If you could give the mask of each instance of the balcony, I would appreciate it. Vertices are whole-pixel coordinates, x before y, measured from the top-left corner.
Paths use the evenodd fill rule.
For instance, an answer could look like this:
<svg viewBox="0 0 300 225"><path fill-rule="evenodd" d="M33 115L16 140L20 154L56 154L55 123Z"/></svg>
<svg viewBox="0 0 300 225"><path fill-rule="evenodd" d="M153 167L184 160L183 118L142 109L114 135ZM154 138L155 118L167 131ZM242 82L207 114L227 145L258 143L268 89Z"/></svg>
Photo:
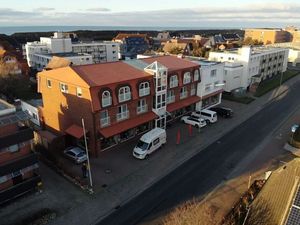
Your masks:
<svg viewBox="0 0 300 225"><path fill-rule="evenodd" d="M182 99L187 98L188 94L188 93L186 90L185 92L181 92L180 95L180 99Z"/></svg>
<svg viewBox="0 0 300 225"><path fill-rule="evenodd" d="M148 111L148 105L142 105L144 106L137 107L137 114L139 114L144 113Z"/></svg>
<svg viewBox="0 0 300 225"><path fill-rule="evenodd" d="M100 121L101 127L105 127L110 125L110 117L108 117L100 119Z"/></svg>
<svg viewBox="0 0 300 225"><path fill-rule="evenodd" d="M149 95L150 93L150 87L147 88L139 89L139 95L140 97Z"/></svg>
<svg viewBox="0 0 300 225"><path fill-rule="evenodd" d="M118 113L117 116L117 121L125 120L125 119L129 118L129 111L123 111L125 112Z"/></svg>
<svg viewBox="0 0 300 225"><path fill-rule="evenodd" d="M131 92L130 92L123 94L119 95L119 102L123 102L127 101L131 99Z"/></svg>
<svg viewBox="0 0 300 225"><path fill-rule="evenodd" d="M2 137L0 137L0 149L8 147L12 145L28 141L32 139L33 139L33 132L31 128L25 127L21 127L13 134Z"/></svg>
<svg viewBox="0 0 300 225"><path fill-rule="evenodd" d="M107 98L102 98L102 107L106 107L111 105L112 102L112 98L110 97L105 97Z"/></svg>
<svg viewBox="0 0 300 225"><path fill-rule="evenodd" d="M175 95L173 95L168 97L167 98L167 104L175 102Z"/></svg>

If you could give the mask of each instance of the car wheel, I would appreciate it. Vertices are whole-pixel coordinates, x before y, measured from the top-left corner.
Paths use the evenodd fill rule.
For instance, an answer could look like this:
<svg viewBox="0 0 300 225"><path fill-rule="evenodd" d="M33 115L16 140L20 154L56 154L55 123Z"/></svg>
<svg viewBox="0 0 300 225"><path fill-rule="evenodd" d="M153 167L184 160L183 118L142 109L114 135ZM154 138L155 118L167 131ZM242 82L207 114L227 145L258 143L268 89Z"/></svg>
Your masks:
<svg viewBox="0 0 300 225"><path fill-rule="evenodd" d="M199 125L197 124L194 126L198 129L199 129Z"/></svg>
<svg viewBox="0 0 300 225"><path fill-rule="evenodd" d="M210 125L210 121L208 120L206 120L207 125Z"/></svg>

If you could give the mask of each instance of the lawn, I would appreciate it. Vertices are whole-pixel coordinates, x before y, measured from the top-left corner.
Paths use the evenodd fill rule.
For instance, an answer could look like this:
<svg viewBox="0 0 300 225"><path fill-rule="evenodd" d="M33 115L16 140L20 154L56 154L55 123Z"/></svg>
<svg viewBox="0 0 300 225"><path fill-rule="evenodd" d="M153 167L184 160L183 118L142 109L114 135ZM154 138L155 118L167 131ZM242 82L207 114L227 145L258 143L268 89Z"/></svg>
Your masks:
<svg viewBox="0 0 300 225"><path fill-rule="evenodd" d="M243 96L239 97L224 93L223 92L222 97L223 99L236 102L244 104L248 104L255 100L254 98L246 96Z"/></svg>
<svg viewBox="0 0 300 225"><path fill-rule="evenodd" d="M255 97L259 97L274 89L280 85L280 83L281 75L277 76L272 79L262 82L258 87L255 94L254 95ZM299 74L299 72L297 71L289 71L289 70L285 72L284 73L282 77L282 83L284 83L286 81Z"/></svg>

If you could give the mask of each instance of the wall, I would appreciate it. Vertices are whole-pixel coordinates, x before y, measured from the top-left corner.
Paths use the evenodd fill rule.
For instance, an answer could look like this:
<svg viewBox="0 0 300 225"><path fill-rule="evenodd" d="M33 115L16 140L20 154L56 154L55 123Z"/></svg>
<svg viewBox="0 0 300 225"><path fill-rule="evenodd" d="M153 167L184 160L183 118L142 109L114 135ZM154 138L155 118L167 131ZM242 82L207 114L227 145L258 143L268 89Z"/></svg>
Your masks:
<svg viewBox="0 0 300 225"><path fill-rule="evenodd" d="M27 112L30 116L31 117L30 120L35 124L38 126L40 126L40 122L39 117L38 108L27 103L23 101L21 101L21 105L22 111L23 111Z"/></svg>
<svg viewBox="0 0 300 225"><path fill-rule="evenodd" d="M224 74L224 78L225 84L224 89L226 92L230 92L241 87L242 85L243 67L243 65L239 63L225 63Z"/></svg>

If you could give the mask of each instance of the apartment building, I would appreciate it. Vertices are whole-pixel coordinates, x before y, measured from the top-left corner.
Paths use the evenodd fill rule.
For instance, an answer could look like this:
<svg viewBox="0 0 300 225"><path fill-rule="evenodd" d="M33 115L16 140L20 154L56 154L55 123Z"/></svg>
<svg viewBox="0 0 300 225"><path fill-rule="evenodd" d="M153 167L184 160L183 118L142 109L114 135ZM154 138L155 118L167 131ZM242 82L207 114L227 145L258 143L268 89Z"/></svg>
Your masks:
<svg viewBox="0 0 300 225"><path fill-rule="evenodd" d="M65 136L68 145L81 145L83 141L83 131L81 123L81 118L85 120L89 148L94 157L100 152L145 132L154 127L165 127L167 111L172 117L177 117L194 109L201 98L197 95L197 86L200 80L199 64L172 56L162 56L142 59L80 66L72 66L45 71L38 73L38 91L42 94L43 104L41 111L41 121L49 130Z"/></svg>
<svg viewBox="0 0 300 225"><path fill-rule="evenodd" d="M278 43L287 42L291 41L291 36L289 32L285 30L280 29L266 28L262 29L258 28L254 28L252 29L245 29L245 32L244 39L250 38L253 40L258 40L259 42L263 42L263 44L271 44Z"/></svg>
<svg viewBox="0 0 300 225"><path fill-rule="evenodd" d="M209 60L216 61L234 63L240 63L243 67L243 69L240 80L240 87L235 87L238 88L245 89L249 88L251 84L258 83L286 71L287 67L288 57L288 49L261 47L254 48L249 46L245 46L241 48L223 51L214 52L210 52L209 56ZM227 71L231 71L228 68Z"/></svg>
<svg viewBox="0 0 300 225"><path fill-rule="evenodd" d="M119 54L119 59L124 59L128 58L131 59L136 58L137 54L142 54L148 50L150 49L150 41L149 37L145 34L133 34L119 33L112 41L119 44L118 56Z"/></svg>
<svg viewBox="0 0 300 225"><path fill-rule="evenodd" d="M38 183L42 181L37 173L38 163L36 155L31 150L31 144L33 137L33 132L30 128L26 126L26 122L28 119L27 115L22 111L16 111L15 107L0 99L0 203L8 201L37 187Z"/></svg>
<svg viewBox="0 0 300 225"><path fill-rule="evenodd" d="M78 65L89 64L94 63L107 62L118 61L118 44L110 42L72 42L71 38L66 36L61 32L55 32L53 37L41 37L39 41L33 42L29 42L25 45L25 49L27 61L29 66L40 71L44 68L46 63L50 61L53 56L57 56L64 57L70 60L73 64Z"/></svg>

